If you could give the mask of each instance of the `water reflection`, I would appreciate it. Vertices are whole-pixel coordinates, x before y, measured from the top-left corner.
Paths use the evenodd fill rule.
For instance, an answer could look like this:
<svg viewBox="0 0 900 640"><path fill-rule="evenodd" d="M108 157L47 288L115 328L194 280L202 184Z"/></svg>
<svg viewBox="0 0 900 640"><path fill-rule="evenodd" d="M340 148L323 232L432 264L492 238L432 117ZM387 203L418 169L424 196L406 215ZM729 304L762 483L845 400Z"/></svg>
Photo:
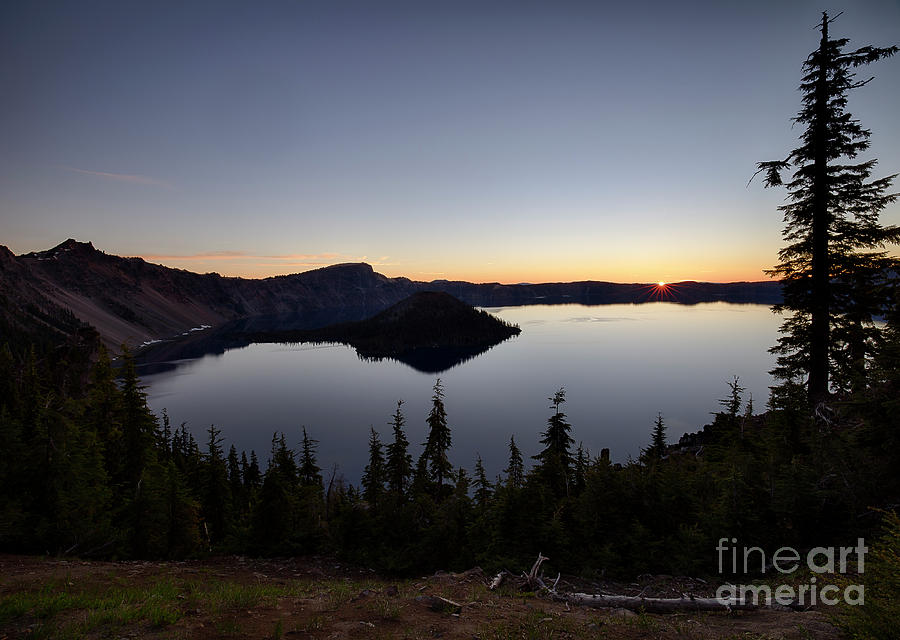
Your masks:
<svg viewBox="0 0 900 640"><path fill-rule="evenodd" d="M160 374L171 371L195 359L210 355L219 356L232 349L239 349L252 344L254 336L308 329L315 329L339 323L352 322L368 318L371 312L363 307L358 309L321 311L310 314L286 314L270 316L257 316L236 320L209 331L190 334L176 340L154 343L138 355L138 366L142 375ZM442 373L481 355L504 341L499 340L494 343L476 347L447 346L414 348L391 356L374 357L358 354L362 361L377 362L388 359L400 362L422 373L433 374ZM312 342L282 342L282 344L302 344L312 346L323 344ZM264 338L260 342L274 342Z"/></svg>
<svg viewBox="0 0 900 640"><path fill-rule="evenodd" d="M779 318L765 306L710 303L688 306L669 303L596 306L577 305L508 307L489 310L506 321L523 327L521 335L442 372L449 420L453 433L452 463L470 468L479 453L492 478L505 467L509 436L514 434L526 457L539 451L538 439L549 414L547 397L562 385L568 390L566 411L574 427L574 438L596 455L603 447L611 448L614 461L637 455L646 442L658 411L663 413L671 440L708 422L732 375L738 375L759 408L765 405L774 357L766 351L776 341ZM366 462L368 430L371 425L386 438L390 430L387 424L398 399L403 399L413 456L424 441L435 366L427 364L360 360L353 349L342 345L290 348L275 344L234 344L221 329L206 335L192 336L182 344L161 345L156 354L172 355L166 372L154 374L143 368L152 409L158 412L166 406L174 424L184 421L202 443L207 426L213 422L238 449L256 450L262 462L266 460L273 431L285 431L290 445L297 445L302 425L319 441L319 461L323 469L337 463L349 481L356 483Z"/></svg>

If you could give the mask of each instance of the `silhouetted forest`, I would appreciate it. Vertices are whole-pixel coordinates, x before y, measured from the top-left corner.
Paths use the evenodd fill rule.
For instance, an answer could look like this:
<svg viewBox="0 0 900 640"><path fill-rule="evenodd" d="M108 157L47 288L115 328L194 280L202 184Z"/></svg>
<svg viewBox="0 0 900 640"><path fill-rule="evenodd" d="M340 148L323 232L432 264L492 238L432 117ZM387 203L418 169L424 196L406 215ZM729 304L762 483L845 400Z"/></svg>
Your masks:
<svg viewBox="0 0 900 640"><path fill-rule="evenodd" d="M436 382L429 416L405 416L402 403L371 422L390 425L383 433L360 431L359 438L368 438L370 456L359 488L322 472L317 463L315 433L274 433L269 452L237 452L214 426L199 443L185 426L151 414L129 353L117 371L102 348L94 364L57 351L0 349L0 448L4 453L0 476L0 550L117 558L179 558L201 554L241 553L280 556L327 552L384 571L403 573L481 565L486 568L526 566L540 551L552 558L556 569L584 574L633 575L642 572L713 573L717 538L735 536L763 547L790 545L800 548L854 539L879 522L869 507L889 507L900 502L898 404L900 384L900 326L893 315L865 387L835 396L835 413L827 423L810 416L803 386L784 383L766 413L757 416L744 400L738 379L722 392L721 409L706 428L674 445L666 444L664 415L648 428L648 446L639 458L620 465L577 446L578 426L567 422L563 388L550 395L544 433L539 442L519 442L509 433L509 461L500 477L488 478L480 459L452 465L452 417L444 412L444 388ZM419 459L413 459L406 429L410 421L427 423L429 436ZM302 445L294 452L286 442L298 439Z"/></svg>

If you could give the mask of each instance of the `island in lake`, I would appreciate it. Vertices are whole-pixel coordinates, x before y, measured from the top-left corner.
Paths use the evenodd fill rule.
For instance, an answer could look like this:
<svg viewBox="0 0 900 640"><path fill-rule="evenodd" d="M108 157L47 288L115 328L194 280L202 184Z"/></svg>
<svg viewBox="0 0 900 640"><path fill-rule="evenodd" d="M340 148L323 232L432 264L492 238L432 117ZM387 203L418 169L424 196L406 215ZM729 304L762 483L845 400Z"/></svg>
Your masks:
<svg viewBox="0 0 900 640"><path fill-rule="evenodd" d="M309 343L341 343L354 347L361 358L379 360L385 358L395 359L426 373L438 373L478 355L522 331L519 327L508 323L482 310L477 309L444 292L426 291L416 293L373 316L361 321L340 323L318 328L246 333L242 335L252 342Z"/></svg>

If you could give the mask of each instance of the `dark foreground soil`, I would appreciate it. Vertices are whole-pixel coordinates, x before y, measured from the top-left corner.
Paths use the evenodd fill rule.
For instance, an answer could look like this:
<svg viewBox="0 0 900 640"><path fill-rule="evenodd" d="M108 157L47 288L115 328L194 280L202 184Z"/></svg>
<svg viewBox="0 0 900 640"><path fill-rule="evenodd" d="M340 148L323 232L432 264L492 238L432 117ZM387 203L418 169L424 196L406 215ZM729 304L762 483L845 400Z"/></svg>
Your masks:
<svg viewBox="0 0 900 640"><path fill-rule="evenodd" d="M324 558L261 560L233 557L181 562L107 562L0 556L0 640L19 638L391 638L537 638L570 638L784 640L837 639L843 637L829 622L826 610L798 612L765 610L736 613L654 615L620 610L604 610L567 606L506 585L494 593L486 588L490 578L477 569L458 574L441 574L409 580L392 580ZM670 597L685 590L684 579L644 576L638 583L600 586L607 591ZM451 607L433 607L428 595L441 596L462 605L458 613ZM599 585L569 584L569 589L585 590Z"/></svg>

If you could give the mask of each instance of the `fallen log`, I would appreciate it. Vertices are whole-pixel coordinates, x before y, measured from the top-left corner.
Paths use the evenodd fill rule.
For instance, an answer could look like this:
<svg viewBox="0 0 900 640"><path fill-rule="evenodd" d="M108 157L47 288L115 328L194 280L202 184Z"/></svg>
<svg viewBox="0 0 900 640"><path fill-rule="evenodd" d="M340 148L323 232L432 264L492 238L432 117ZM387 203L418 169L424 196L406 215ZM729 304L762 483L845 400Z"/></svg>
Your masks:
<svg viewBox="0 0 900 640"><path fill-rule="evenodd" d="M508 576L513 576L509 571L503 570L496 575L492 580L489 586L489 590L495 590L501 586Z"/></svg>
<svg viewBox="0 0 900 640"><path fill-rule="evenodd" d="M736 598L725 599L688 597L676 598L651 598L634 596L575 593L567 593L554 596L555 600L567 602L573 604L597 608L621 608L637 611L644 611L648 613L670 613L686 611L717 611L756 610L761 607L753 602Z"/></svg>

